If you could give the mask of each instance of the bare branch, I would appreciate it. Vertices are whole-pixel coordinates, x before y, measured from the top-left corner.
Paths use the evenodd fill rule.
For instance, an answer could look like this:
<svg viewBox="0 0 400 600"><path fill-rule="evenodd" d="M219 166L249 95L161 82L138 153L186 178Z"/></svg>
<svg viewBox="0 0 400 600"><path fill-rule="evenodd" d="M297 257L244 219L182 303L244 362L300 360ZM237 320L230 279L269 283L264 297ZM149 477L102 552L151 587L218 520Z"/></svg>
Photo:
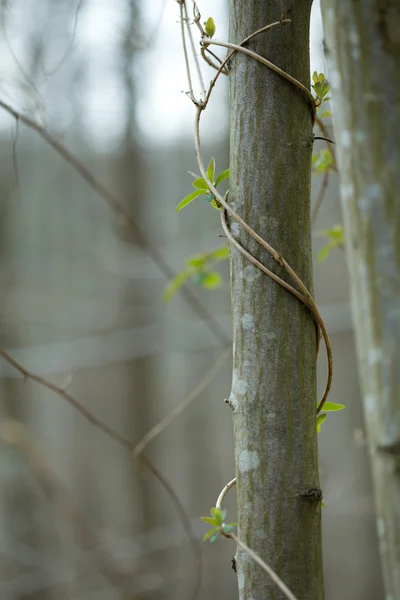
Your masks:
<svg viewBox="0 0 400 600"><path fill-rule="evenodd" d="M136 446L133 451L133 459L140 455L150 442L152 441L178 417L205 389L219 372L221 368L231 354L231 348L227 348L219 357L208 372L199 383L186 397L181 403L176 406L173 410L148 432Z"/></svg>
<svg viewBox="0 0 400 600"><path fill-rule="evenodd" d="M225 536L235 541L239 548L240 548L250 556L270 577L274 582L281 590L285 595L288 600L298 600L291 591L273 569L264 561L250 548L243 542L234 534L230 533Z"/></svg>
<svg viewBox="0 0 400 600"><path fill-rule="evenodd" d="M320 207L326 192L329 180L329 176L330 174L329 170L325 170L323 174L321 183L317 198L316 199L312 208L311 215L311 226L314 227Z"/></svg>
<svg viewBox="0 0 400 600"><path fill-rule="evenodd" d="M123 592L123 598L130 600L133 595L130 591L130 584L133 576L127 572L121 571L110 554L101 548L101 543L96 533L89 524L78 505L65 487L50 467L45 457L28 434L22 424L12 419L5 419L0 426L0 437L3 442L15 448L27 461L32 472L52 506L69 524L78 543L83 550L90 550L99 566L99 571L110 584Z"/></svg>
<svg viewBox="0 0 400 600"><path fill-rule="evenodd" d="M8 354L7 352L0 348L0 356L27 379L34 381L55 393L66 401L92 425L97 428L122 447L126 449L131 453L134 451L134 444L100 419L83 406L82 403L62 388L37 374L29 371ZM146 456L141 454L140 459L145 466L154 474L171 499L181 520L183 527L192 547L193 555L195 559L197 573L195 591L192 598L196 597L201 582L202 572L201 548L194 532L187 513L171 485Z"/></svg>
<svg viewBox="0 0 400 600"><path fill-rule="evenodd" d="M145 235L139 228L133 218L128 214L123 205L102 183L97 180L76 155L70 151L50 132L35 121L16 110L0 99L0 107L28 127L36 132L80 175L99 197L105 201L117 216L121 216L126 224L130 227L142 247L168 279L173 279L175 274L162 255L151 243ZM213 315L209 313L188 286L184 284L179 291L195 313L206 325L215 338L221 345L226 346L230 344L230 339Z"/></svg>
<svg viewBox="0 0 400 600"><path fill-rule="evenodd" d="M60 69L71 53L75 42L76 34L78 25L79 15L84 4L85 0L79 0L75 11L73 29L71 37L67 45L67 47L64 53L60 59L52 69L46 70L43 71L45 76L52 76Z"/></svg>

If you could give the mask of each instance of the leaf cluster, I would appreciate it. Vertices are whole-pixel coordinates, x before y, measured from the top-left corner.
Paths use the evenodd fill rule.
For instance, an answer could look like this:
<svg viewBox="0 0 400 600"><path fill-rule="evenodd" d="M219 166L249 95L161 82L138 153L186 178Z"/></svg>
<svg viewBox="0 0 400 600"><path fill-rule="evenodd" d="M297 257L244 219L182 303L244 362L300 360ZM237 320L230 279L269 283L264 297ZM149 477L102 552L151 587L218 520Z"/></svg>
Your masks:
<svg viewBox="0 0 400 600"><path fill-rule="evenodd" d="M313 81L312 88L316 94L315 101L317 108L321 106L325 102L329 101L331 99L328 95L330 91L330 85L323 73L317 73L317 71L314 71L312 78ZM330 111L326 111L326 113L319 114L319 117L323 118L331 115Z"/></svg>
<svg viewBox="0 0 400 600"><path fill-rule="evenodd" d="M195 178L191 185L196 189L192 192L181 201L176 208L177 213L183 208L192 202L196 198L200 196L205 196L205 201L211 203L216 210L220 210L220 206L213 193L209 189L205 179L193 173L189 173ZM213 182L214 187L216 187L223 181L229 178L229 168L222 172L215 178L215 159L212 157L208 166L206 174L208 179Z"/></svg>
<svg viewBox="0 0 400 600"><path fill-rule="evenodd" d="M343 248L345 241L344 234L343 225L336 224L330 229L321 230L318 234L320 236L329 239L328 243L322 248L318 254L317 258L319 262L323 262L328 257L332 250L339 247Z"/></svg>
<svg viewBox="0 0 400 600"><path fill-rule="evenodd" d="M230 523L226 524L225 521L227 513L226 509L222 510L219 508L211 508L211 517L201 517L202 521L212 526L212 528L203 536L203 541L210 540L210 543L212 543L221 535L228 535L237 524L235 523Z"/></svg>
<svg viewBox="0 0 400 600"><path fill-rule="evenodd" d="M183 271L179 273L170 281L165 289L163 296L164 302L169 302L182 285L188 280L207 289L214 289L220 286L222 278L218 272L212 269L213 264L218 261L225 260L229 255L229 249L227 245L222 247L190 257L185 261L187 268Z"/></svg>

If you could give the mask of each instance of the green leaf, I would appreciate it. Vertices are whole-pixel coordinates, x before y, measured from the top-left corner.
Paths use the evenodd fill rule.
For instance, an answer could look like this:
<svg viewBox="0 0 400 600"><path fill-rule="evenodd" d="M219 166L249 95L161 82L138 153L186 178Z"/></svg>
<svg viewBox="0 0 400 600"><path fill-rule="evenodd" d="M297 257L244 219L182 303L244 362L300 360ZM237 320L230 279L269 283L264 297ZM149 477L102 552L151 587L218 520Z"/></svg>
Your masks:
<svg viewBox="0 0 400 600"><path fill-rule="evenodd" d="M321 83L318 81L312 86L318 97L321 97L322 87Z"/></svg>
<svg viewBox="0 0 400 600"><path fill-rule="evenodd" d="M329 411L339 411L345 409L345 405L331 402L328 402L328 401L323 404L323 410L328 412Z"/></svg>
<svg viewBox="0 0 400 600"><path fill-rule="evenodd" d="M221 206L219 202L216 200L212 200L212 202L211 203L214 208L220 211L221 210Z"/></svg>
<svg viewBox="0 0 400 600"><path fill-rule="evenodd" d="M208 289L214 289L218 287L220 285L221 281L221 277L219 273L215 272L209 272L203 279L201 283L202 286Z"/></svg>
<svg viewBox="0 0 400 600"><path fill-rule="evenodd" d="M219 174L215 182L215 187L216 187L224 180L229 178L230 174L230 170L229 168Z"/></svg>
<svg viewBox="0 0 400 600"><path fill-rule="evenodd" d="M183 208L189 204L197 197L204 194L204 190L195 190L181 201L176 208L177 213Z"/></svg>
<svg viewBox="0 0 400 600"><path fill-rule="evenodd" d="M169 283L165 289L163 296L163 301L167 303L170 301L173 296L179 289L183 284L192 274L192 270L187 270L180 273Z"/></svg>
<svg viewBox="0 0 400 600"><path fill-rule="evenodd" d="M192 186L195 188L203 190L208 193L208 187L204 179L200 177L201 178L197 178L196 180L192 182Z"/></svg>
<svg viewBox="0 0 400 600"><path fill-rule="evenodd" d="M187 266L192 267L197 270L197 269L204 268L209 258L209 254L207 253L202 253L189 258L185 261Z"/></svg>
<svg viewBox="0 0 400 600"><path fill-rule="evenodd" d="M321 230L320 235L336 240L339 240L344 242L344 237L343 225L341 224L335 224L331 229L327 229Z"/></svg>
<svg viewBox="0 0 400 600"><path fill-rule="evenodd" d="M201 520L204 522L214 526L218 525L217 521L212 517L201 517Z"/></svg>
<svg viewBox="0 0 400 600"><path fill-rule="evenodd" d="M322 508L326 508L325 504L322 502L321 501L321 506Z"/></svg>
<svg viewBox="0 0 400 600"><path fill-rule="evenodd" d="M317 71L314 71L312 75L312 79L315 84L318 81L319 77Z"/></svg>
<svg viewBox="0 0 400 600"><path fill-rule="evenodd" d="M319 262L324 262L327 258L333 249L335 248L336 244L335 244L331 242L323 247L319 252L317 256L318 263Z"/></svg>
<svg viewBox="0 0 400 600"><path fill-rule="evenodd" d="M215 159L213 158L211 158L209 165L208 165L206 173L208 178L211 182L214 182L215 166Z"/></svg>
<svg viewBox="0 0 400 600"><path fill-rule="evenodd" d="M319 414L317 418L317 431L319 434L321 427L322 423L323 423L327 416L326 414Z"/></svg>
<svg viewBox="0 0 400 600"><path fill-rule="evenodd" d="M323 119L324 118L331 118L332 116L332 112L330 111L324 111L318 115L320 116L319 117Z"/></svg>
<svg viewBox="0 0 400 600"><path fill-rule="evenodd" d="M210 543L214 543L218 538L220 535L220 533L218 532L214 534L210 539Z"/></svg>
<svg viewBox="0 0 400 600"><path fill-rule="evenodd" d="M322 87L321 94L322 97L326 96L330 89L329 83L325 82L324 82Z"/></svg>
<svg viewBox="0 0 400 600"><path fill-rule="evenodd" d="M211 511L210 511L215 520L221 527L223 523L226 516L227 512L226 510L221 511L221 509L219 508L212 508Z"/></svg>
<svg viewBox="0 0 400 600"><path fill-rule="evenodd" d="M211 537L214 534L218 533L218 530L215 528L214 528L210 530L203 536L203 541L205 541Z"/></svg>
<svg viewBox="0 0 400 600"><path fill-rule="evenodd" d="M209 37L213 37L216 31L216 28L214 20L213 21L212 17L209 17L207 21L205 23L205 30L207 34Z"/></svg>
<svg viewBox="0 0 400 600"><path fill-rule="evenodd" d="M211 252L209 256L211 261L212 260L223 260L229 257L229 248L228 246L224 246L222 247L217 249Z"/></svg>
<svg viewBox="0 0 400 600"><path fill-rule="evenodd" d="M321 84L323 84L325 81L325 75L323 73L319 73L318 79Z"/></svg>

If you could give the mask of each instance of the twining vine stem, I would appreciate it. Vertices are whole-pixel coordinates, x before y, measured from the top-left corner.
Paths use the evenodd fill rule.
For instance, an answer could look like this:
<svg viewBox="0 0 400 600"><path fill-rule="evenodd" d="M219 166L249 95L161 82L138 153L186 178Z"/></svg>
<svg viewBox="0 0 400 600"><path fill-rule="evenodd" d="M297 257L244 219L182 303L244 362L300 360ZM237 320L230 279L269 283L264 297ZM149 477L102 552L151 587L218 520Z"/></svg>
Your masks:
<svg viewBox="0 0 400 600"><path fill-rule="evenodd" d="M264 569L274 582L283 592L288 600L297 600L297 599L292 592L272 568L257 554L238 537L231 532L224 532L224 528L221 528L221 535L234 541L236 545L249 555L252 559ZM222 510L222 503L225 496L228 492L236 483L236 477L225 485L218 497L216 504L216 508Z"/></svg>
<svg viewBox="0 0 400 600"><path fill-rule="evenodd" d="M208 178L201 150L200 135L200 123L201 115L209 101L211 93L219 76L235 52L241 52L260 62L283 77L294 85L304 93L311 104L313 124L316 119L316 106L314 98L306 87L274 64L242 46L255 36L267 30L291 22L287 19L272 23L254 32L238 44L232 44L214 40L207 35L199 24L200 20L199 11L195 15L195 22L199 27L202 35L201 46L206 48L211 44L226 47L232 50L221 63L219 69L211 82L204 101L195 99L192 92L189 96L196 107L195 124L195 146L197 160L201 175L209 188L222 208L221 213L222 226L229 240L249 261L279 284L292 293L310 310L318 329L317 338L317 352L319 347L320 328L324 340L327 354L328 368L327 382L323 396L317 407L317 415L321 411L331 389L333 366L331 345L325 325L311 294L300 278L280 254L249 226L230 206L218 191L212 181ZM251 237L269 253L286 271L299 288L300 292L275 275L245 249L231 234L226 222L225 212L247 231ZM185 43L183 47L186 65L190 65ZM178 0L183 14L182 4L185 4L185 0ZM194 60L198 65L198 57L194 54ZM191 87L191 79L187 79L189 83Z"/></svg>
<svg viewBox="0 0 400 600"><path fill-rule="evenodd" d="M289 23L289 18L268 25L258 30L246 38L239 44L233 44L215 40L208 36L200 24L200 13L194 0L193 0L194 22L199 27L201 35L201 54L208 64L218 70L210 84L204 100L197 100L194 96L192 89L190 75L188 79L190 91L188 95L196 106L195 125L195 147L197 160L201 175L219 205L221 212L221 221L224 232L231 244L244 255L246 259L280 285L290 292L308 308L316 324L317 330L317 355L319 350L320 330L324 339L327 354L328 366L328 373L326 387L322 398L317 407L317 416L322 409L330 391L333 370L331 345L326 328L312 295L299 277L282 256L249 226L230 206L227 200L228 194L223 198L207 174L201 150L200 133L200 125L201 115L207 106L213 89L218 78L221 73L228 74L229 61L235 52L240 52L258 61L277 73L305 94L311 106L312 118L313 125L317 122L325 138L327 134L316 115L316 103L312 94L303 84L269 61L252 51L242 46L258 34L274 27ZM226 218L227 214L235 221L286 270L299 289L292 286L275 274L247 251L231 234ZM271 567L234 534L221 529L221 534L235 541L237 545L257 562L269 575L289 600L297 600L293 594ZM231 50L223 61L214 56L220 64L218 68L205 54L210 45L226 47ZM220 508L225 495L236 483L236 477L224 487L217 500L216 508ZM187 68L189 64L185 41L183 35L183 48ZM178 0L182 14L182 5L186 5L186 0ZM333 150L329 148L333 161L336 167L336 162ZM198 71L199 65L197 57L194 51L194 58ZM190 26L187 20L187 11L185 9L186 25Z"/></svg>

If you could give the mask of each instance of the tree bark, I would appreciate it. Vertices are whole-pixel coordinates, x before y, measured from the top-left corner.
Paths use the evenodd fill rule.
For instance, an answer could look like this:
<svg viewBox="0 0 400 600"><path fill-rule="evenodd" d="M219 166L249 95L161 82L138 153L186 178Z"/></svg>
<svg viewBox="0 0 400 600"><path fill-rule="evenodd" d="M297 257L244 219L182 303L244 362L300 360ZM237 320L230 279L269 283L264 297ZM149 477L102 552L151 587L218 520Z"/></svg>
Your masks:
<svg viewBox="0 0 400 600"><path fill-rule="evenodd" d="M231 274L234 356L232 391L230 400L233 411L237 482L238 536L273 568L299 600L319 600L324 597L321 546L320 501L316 431L316 343L315 326L308 310L292 295L254 267L235 249L231 247ZM308 288L312 292L312 272L310 210L311 155L313 142L311 108L306 96L282 77L247 56L236 54L230 62L230 202L234 209L289 262ZM287 15L291 22L259 35L248 43L248 47L271 61L307 86L310 81L309 50L309 28L311 0L285 0ZM230 0L230 42L238 43L252 32L281 18L281 4L276 0ZM284 595L258 566L242 552L237 551L237 569L240 598L250 600L283 599ZM290 281L280 266L232 221L231 231L244 247L282 278Z"/></svg>
<svg viewBox="0 0 400 600"><path fill-rule="evenodd" d="M322 0L323 20L335 118L334 123L338 154L348 263L350 272L351 298L355 325L359 370L375 491L377 526L387 599L400 600L400 35L400 3L395 0Z"/></svg>

